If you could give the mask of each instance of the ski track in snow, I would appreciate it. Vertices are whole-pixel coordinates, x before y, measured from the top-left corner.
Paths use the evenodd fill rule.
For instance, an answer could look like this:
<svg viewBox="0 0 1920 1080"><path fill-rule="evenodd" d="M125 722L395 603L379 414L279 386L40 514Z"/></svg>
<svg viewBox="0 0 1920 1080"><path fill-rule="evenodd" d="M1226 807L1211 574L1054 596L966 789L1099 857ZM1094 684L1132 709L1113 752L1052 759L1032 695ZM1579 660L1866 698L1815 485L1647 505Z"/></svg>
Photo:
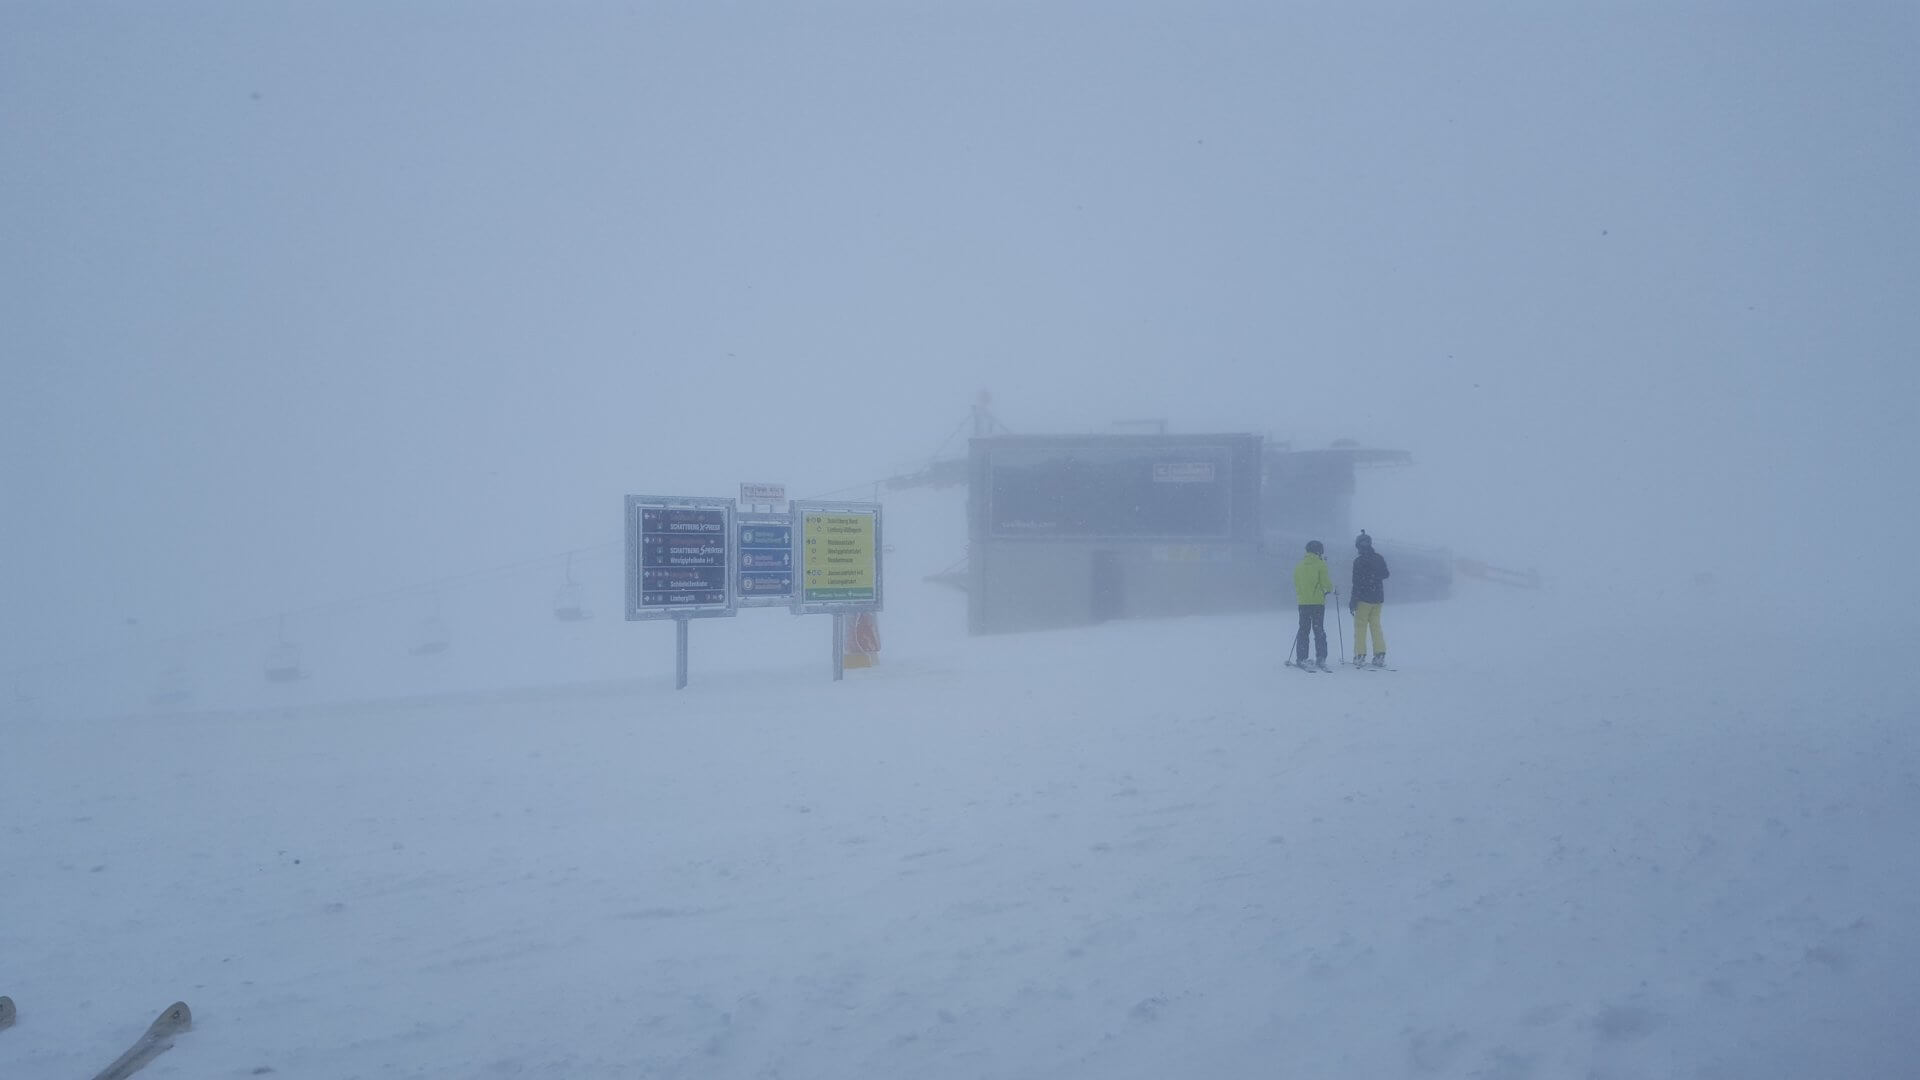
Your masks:
<svg viewBox="0 0 1920 1080"><path fill-rule="evenodd" d="M1389 609L1399 673L1306 679L1281 667L1292 613L1116 624L1082 631L923 641L834 686L813 668L703 678L679 694L655 681L601 694L90 720L1 720L0 989L19 1002L20 1023L0 1036L0 1077L86 1076L112 1058L168 1000L185 998L197 1022L145 1075L164 1077L1383 1077L1863 1077L1909 1075L1920 996L1920 769L1913 676L1772 664L1778 642L1749 626L1705 666L1679 642L1622 671L1613 634L1543 639L1491 658L1482 646L1553 612L1550 597L1468 590L1450 603Z"/></svg>

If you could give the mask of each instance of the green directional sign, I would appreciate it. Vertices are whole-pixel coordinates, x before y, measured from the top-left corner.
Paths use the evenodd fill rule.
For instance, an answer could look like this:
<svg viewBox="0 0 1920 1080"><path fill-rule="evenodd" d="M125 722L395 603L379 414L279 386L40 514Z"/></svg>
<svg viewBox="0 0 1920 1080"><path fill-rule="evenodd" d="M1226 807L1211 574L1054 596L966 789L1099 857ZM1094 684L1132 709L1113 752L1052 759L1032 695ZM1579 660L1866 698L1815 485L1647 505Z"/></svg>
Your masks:
<svg viewBox="0 0 1920 1080"><path fill-rule="evenodd" d="M881 600L881 551L879 509L877 504L795 504L793 515L796 532L799 576L795 608L802 613L871 611L879 609Z"/></svg>

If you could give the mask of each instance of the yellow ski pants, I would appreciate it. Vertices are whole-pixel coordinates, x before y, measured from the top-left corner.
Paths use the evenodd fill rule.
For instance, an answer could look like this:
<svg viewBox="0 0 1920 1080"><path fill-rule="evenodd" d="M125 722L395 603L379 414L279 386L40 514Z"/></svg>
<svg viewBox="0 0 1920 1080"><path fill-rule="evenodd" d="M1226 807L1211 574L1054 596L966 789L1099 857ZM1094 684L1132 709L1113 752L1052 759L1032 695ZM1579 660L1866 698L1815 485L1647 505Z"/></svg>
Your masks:
<svg viewBox="0 0 1920 1080"><path fill-rule="evenodd" d="M1370 626L1373 640L1373 654L1378 655L1385 654L1387 649L1385 636L1381 624L1381 610L1383 605L1378 603L1356 603L1354 615L1354 651L1356 658L1366 656L1367 633Z"/></svg>

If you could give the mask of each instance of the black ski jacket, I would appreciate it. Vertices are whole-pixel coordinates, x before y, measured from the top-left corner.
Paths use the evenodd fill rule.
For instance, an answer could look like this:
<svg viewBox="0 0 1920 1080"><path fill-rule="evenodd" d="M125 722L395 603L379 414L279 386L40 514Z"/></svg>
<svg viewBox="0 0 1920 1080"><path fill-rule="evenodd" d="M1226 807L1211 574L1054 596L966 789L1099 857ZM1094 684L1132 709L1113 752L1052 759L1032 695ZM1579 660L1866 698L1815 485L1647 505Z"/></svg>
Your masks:
<svg viewBox="0 0 1920 1080"><path fill-rule="evenodd" d="M1357 555L1352 565L1352 591L1351 600L1355 603L1384 603L1384 580L1390 576L1387 565L1383 557L1376 552L1368 550Z"/></svg>

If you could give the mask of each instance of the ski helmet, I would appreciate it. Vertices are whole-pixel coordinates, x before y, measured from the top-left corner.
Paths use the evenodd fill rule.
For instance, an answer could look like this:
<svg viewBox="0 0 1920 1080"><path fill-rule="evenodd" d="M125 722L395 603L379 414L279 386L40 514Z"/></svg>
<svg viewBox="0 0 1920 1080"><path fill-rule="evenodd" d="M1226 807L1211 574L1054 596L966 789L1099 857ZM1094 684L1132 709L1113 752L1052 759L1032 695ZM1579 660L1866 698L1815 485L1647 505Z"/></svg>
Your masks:
<svg viewBox="0 0 1920 1080"><path fill-rule="evenodd" d="M1324 546L1320 540L1312 540L1307 543L1305 549L1309 552L1318 555L1324 555Z"/></svg>

